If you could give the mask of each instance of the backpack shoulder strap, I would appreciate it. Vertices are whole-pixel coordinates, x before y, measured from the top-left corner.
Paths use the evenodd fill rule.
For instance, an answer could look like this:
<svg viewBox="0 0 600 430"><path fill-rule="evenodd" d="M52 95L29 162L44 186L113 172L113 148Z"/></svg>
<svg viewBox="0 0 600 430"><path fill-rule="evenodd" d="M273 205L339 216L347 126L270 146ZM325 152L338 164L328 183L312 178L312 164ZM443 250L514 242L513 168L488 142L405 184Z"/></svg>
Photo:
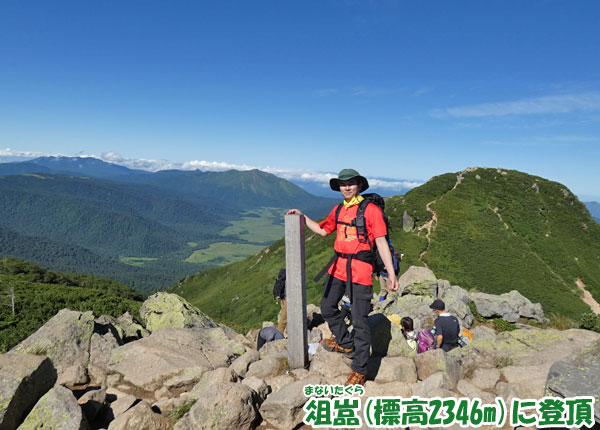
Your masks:
<svg viewBox="0 0 600 430"><path fill-rule="evenodd" d="M336 227L339 222L339 215L341 211L343 204L344 203L341 203L337 205L335 213L335 223Z"/></svg>

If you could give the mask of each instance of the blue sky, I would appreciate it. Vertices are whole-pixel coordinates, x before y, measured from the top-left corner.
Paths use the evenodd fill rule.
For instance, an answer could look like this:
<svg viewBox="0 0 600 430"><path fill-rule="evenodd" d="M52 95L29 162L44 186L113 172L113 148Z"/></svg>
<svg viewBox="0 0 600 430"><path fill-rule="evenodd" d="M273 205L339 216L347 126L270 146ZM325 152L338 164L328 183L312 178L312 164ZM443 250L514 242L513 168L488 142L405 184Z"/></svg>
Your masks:
<svg viewBox="0 0 600 430"><path fill-rule="evenodd" d="M600 200L600 3L594 0L460 1L280 1L39 1L5 0L0 3L0 157L7 162L12 156L32 154L95 155L134 166L142 158L148 167L157 159L188 166L247 166L315 176L353 166L367 176L419 182L438 174L474 166L513 168L563 183L585 200Z"/></svg>

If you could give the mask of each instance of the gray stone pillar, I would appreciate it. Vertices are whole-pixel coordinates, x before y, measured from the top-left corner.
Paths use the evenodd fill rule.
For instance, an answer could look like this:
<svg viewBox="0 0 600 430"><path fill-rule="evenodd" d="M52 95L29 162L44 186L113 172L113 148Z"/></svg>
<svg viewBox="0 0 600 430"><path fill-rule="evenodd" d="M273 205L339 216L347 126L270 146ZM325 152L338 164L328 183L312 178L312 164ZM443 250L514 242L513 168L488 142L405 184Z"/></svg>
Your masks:
<svg viewBox="0 0 600 430"><path fill-rule="evenodd" d="M308 363L306 297L305 249L305 219L303 215L292 214L285 216L286 277L287 319L288 343L288 362L292 369L307 367Z"/></svg>

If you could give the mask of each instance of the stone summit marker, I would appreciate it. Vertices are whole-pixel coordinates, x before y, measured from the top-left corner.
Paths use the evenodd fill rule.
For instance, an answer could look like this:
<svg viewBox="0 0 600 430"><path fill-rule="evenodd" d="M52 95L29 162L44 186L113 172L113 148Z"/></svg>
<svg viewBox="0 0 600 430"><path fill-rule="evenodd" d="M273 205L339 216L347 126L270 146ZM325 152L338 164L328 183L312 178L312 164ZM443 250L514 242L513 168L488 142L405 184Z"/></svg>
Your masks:
<svg viewBox="0 0 600 430"><path fill-rule="evenodd" d="M308 364L306 309L306 284L305 261L305 219L303 215L291 214L285 216L286 277L287 314L288 330L288 361L291 369L305 368Z"/></svg>

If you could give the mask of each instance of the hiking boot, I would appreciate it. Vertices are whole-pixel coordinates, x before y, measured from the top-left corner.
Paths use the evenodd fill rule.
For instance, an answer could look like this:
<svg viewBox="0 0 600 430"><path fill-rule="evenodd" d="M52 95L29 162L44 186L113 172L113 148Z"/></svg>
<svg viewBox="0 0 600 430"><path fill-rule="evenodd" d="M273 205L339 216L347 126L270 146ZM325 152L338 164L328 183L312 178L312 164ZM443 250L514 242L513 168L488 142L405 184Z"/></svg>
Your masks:
<svg viewBox="0 0 600 430"><path fill-rule="evenodd" d="M345 348L341 346L337 343L335 339L331 338L329 339L325 339L322 343L323 348L328 351L341 353L345 355L345 356L349 358L353 358L354 351L354 347L350 348Z"/></svg>
<svg viewBox="0 0 600 430"><path fill-rule="evenodd" d="M355 371L352 371L349 376L346 382L345 386L352 385L365 385L365 381L366 375L364 375Z"/></svg>

